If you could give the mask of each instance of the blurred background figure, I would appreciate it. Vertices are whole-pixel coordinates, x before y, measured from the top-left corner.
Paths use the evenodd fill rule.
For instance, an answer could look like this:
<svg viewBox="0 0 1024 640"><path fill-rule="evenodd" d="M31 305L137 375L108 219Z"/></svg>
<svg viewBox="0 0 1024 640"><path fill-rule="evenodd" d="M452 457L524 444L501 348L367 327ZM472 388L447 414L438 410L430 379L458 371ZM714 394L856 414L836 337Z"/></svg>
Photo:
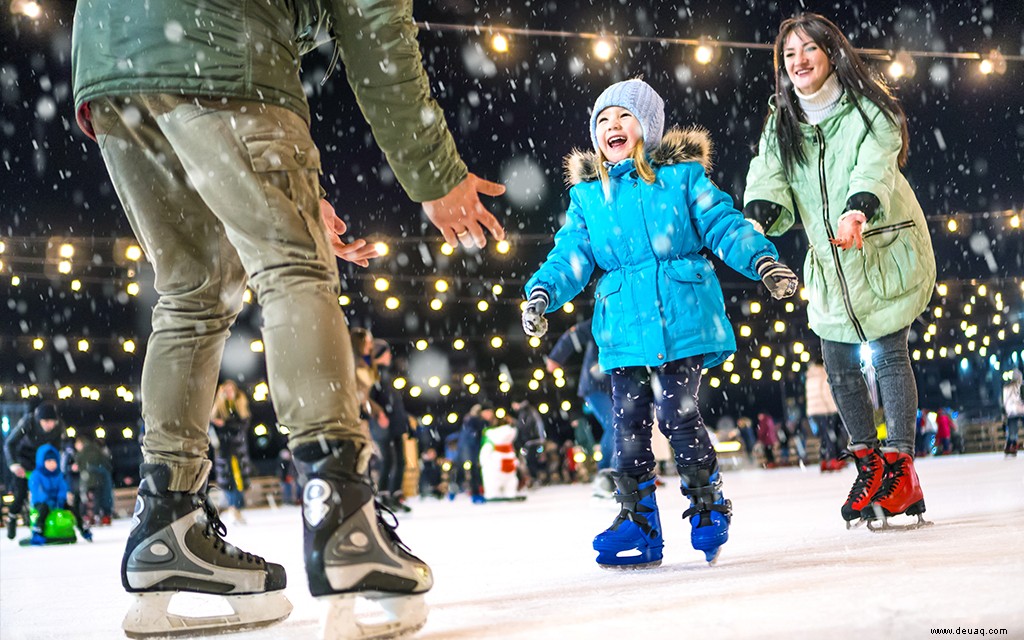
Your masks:
<svg viewBox="0 0 1024 640"><path fill-rule="evenodd" d="M1010 457L1016 457L1018 449L1018 435L1022 425L1024 425L1024 399L1022 399L1022 386L1024 378L1020 370L1014 369L1008 382L1004 385L1002 394L1004 411L1006 415L1006 442L1004 453Z"/></svg>
<svg viewBox="0 0 1024 640"><path fill-rule="evenodd" d="M757 438L762 447L764 458L764 467L769 469L777 467L774 448L779 441L778 429L775 420L768 413L759 413L757 425Z"/></svg>
<svg viewBox="0 0 1024 640"><path fill-rule="evenodd" d="M846 467L846 460L841 456L847 447L848 437L842 425L827 377L826 371L821 358L817 357L809 364L806 372L805 387L806 411L812 430L816 432L820 440L820 472L838 471Z"/></svg>
<svg viewBox="0 0 1024 640"><path fill-rule="evenodd" d="M234 380L225 380L217 389L211 419L211 428L215 436L214 461L217 484L224 493L228 507L224 515L230 512L238 524L246 522L241 511L245 505L244 493L251 467L247 438L251 420L251 415L247 398Z"/></svg>
<svg viewBox="0 0 1024 640"><path fill-rule="evenodd" d="M13 476L12 486L14 498L9 505L7 528L7 539L15 539L18 518L22 516L27 525L28 519L27 500L29 491L28 474L36 468L36 452L42 445L50 445L59 451L63 449L61 445L65 432L65 426L61 421L55 405L43 402L31 413L24 415L8 435L3 445L4 457Z"/></svg>
<svg viewBox="0 0 1024 640"><path fill-rule="evenodd" d="M486 501L483 495L483 486L479 458L482 445L482 435L484 430L494 424L494 407L488 403L481 403L473 406L463 420L458 442L459 456L462 462L462 467L468 479L469 492L473 503L482 503ZM448 497L453 497L451 490Z"/></svg>
<svg viewBox="0 0 1024 640"><path fill-rule="evenodd" d="M393 375L390 370L392 363L392 352L386 341L376 338L372 343L370 356L371 364L377 371L376 381L370 391L370 399L380 407L386 418L385 423L378 423L377 428L371 431L380 453L380 473L378 485L378 500L394 512L408 512L412 509L406 504L402 489L403 479L406 465L405 454L405 442L410 426L410 419L401 395L393 386Z"/></svg>
<svg viewBox="0 0 1024 640"><path fill-rule="evenodd" d="M547 469L544 461L546 457L545 444L547 437L545 422L542 416L536 408L525 399L511 402L512 409L515 414L517 434L515 445L526 464L520 467L523 474L523 484L528 487L532 487L537 482L546 477Z"/></svg>
<svg viewBox="0 0 1024 640"><path fill-rule="evenodd" d="M107 448L85 433L78 433L74 443L74 455L72 464L77 468L79 476L79 501L82 518L91 524L110 525L113 513L113 490L112 471L113 467L111 454Z"/></svg>

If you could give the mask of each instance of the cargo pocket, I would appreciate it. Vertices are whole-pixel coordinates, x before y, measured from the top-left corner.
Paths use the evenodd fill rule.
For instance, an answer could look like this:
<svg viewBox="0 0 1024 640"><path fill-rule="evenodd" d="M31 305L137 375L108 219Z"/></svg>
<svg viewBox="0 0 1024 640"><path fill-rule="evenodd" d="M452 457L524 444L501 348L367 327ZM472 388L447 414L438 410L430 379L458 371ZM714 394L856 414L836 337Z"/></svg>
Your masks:
<svg viewBox="0 0 1024 640"><path fill-rule="evenodd" d="M621 301L622 276L620 272L608 272L598 282L595 292L595 308L592 326L592 331L596 342L600 348L613 348L623 344L625 328L622 324L624 320Z"/></svg>
<svg viewBox="0 0 1024 640"><path fill-rule="evenodd" d="M267 205L275 213L273 220L275 234L278 239L305 244L299 234L313 235L321 251L325 242L323 224L320 220L319 207L320 194L319 187L320 153L311 140L281 130L243 136L241 140L248 155L251 167L264 193ZM295 214L300 218L301 224L296 225Z"/></svg>
<svg viewBox="0 0 1024 640"><path fill-rule="evenodd" d="M863 235L864 243L864 265L865 277L872 292L881 299L895 299L915 289L924 278L925 272L921 264L915 236L919 231L913 220L867 230Z"/></svg>

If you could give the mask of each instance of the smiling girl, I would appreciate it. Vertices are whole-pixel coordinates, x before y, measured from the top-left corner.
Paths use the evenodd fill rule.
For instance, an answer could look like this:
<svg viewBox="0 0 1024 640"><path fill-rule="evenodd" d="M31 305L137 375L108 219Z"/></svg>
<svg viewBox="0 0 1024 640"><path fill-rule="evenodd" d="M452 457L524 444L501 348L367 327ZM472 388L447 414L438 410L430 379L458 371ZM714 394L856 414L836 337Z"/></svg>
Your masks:
<svg viewBox="0 0 1024 640"><path fill-rule="evenodd" d="M829 384L851 442L859 474L840 512L846 521L883 519L896 514L918 515L919 524L926 505L912 460L918 395L908 352L908 328L929 302L936 275L935 260L923 212L906 178L899 172L907 158L908 136L904 110L879 77L872 74L840 30L823 16L807 13L783 22L775 45L776 88L756 156L751 162L747 178L744 214L760 223L770 235L780 235L794 226L798 214L810 244L804 265L810 328L820 337ZM861 369L862 347L868 345L878 382L888 436L883 448L878 438L869 391Z"/></svg>
<svg viewBox="0 0 1024 640"><path fill-rule="evenodd" d="M662 99L646 82L636 79L614 84L598 96L589 127L594 151L574 151L566 160L570 206L547 259L525 286L529 299L522 315L526 334L542 336L548 327L543 313L560 308L583 290L596 267L605 272L597 283L592 328L602 370L611 374L616 445L613 466L620 512L610 527L593 540L600 566L634 568L656 566L662 561L663 539L655 496L655 460L650 446L654 418L672 446L683 492L692 505L682 516L691 523L691 544L713 563L727 538L732 505L723 495L716 455L697 407L697 395L702 369L719 365L737 349L725 309L723 295L712 264L699 252L706 248L731 267L751 279L762 279L775 298L791 296L798 283L792 271L777 262L777 249L734 208L732 199L709 180L711 143L705 131L697 129L663 131L664 108Z"/></svg>

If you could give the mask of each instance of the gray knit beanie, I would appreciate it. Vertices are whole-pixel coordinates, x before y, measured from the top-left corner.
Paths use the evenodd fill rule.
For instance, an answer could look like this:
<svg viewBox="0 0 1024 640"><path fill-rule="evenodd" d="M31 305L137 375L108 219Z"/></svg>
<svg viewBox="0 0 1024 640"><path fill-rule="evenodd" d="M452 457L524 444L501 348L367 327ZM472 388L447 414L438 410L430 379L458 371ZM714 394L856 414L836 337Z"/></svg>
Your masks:
<svg viewBox="0 0 1024 640"><path fill-rule="evenodd" d="M594 105L590 121L590 127L592 143L595 150L599 149L596 131L597 118L601 111L612 106L624 107L638 119L642 127L645 150L649 150L660 143L664 128L664 102L655 90L643 80L631 79L611 85L601 93Z"/></svg>

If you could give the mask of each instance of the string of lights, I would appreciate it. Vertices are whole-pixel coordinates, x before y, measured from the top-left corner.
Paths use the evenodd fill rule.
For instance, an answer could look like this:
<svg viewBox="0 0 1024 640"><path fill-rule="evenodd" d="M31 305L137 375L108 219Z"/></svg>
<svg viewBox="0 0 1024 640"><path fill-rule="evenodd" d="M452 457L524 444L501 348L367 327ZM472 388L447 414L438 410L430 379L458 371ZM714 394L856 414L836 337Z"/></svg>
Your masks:
<svg viewBox="0 0 1024 640"><path fill-rule="evenodd" d="M505 54L511 51L513 37L532 38L580 39L591 42L592 55L601 62L611 60L624 43L643 43L661 46L681 46L693 49L693 58L698 64L707 65L718 59L719 50L725 49L773 51L773 44L719 39L706 36L690 38L550 30L492 25L474 25L427 22L417 22L420 29L427 32L453 32L487 38L489 48L495 53ZM916 71L916 59L940 59L976 61L978 72L984 75L1005 74L1008 62L1024 62L1024 55L1003 54L998 48L987 51L932 51L897 49L857 48L857 52L864 57L889 62L887 72L894 80L912 77Z"/></svg>

